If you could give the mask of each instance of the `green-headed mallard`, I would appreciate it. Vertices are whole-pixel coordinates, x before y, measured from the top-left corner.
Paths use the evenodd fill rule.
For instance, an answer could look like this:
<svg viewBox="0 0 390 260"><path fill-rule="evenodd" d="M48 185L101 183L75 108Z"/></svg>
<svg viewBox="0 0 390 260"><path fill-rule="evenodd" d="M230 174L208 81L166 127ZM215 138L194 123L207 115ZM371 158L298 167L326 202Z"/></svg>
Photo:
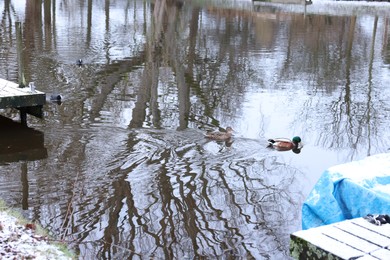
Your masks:
<svg viewBox="0 0 390 260"><path fill-rule="evenodd" d="M226 132L218 132L220 131L214 132L210 132L205 134L205 137L211 139L221 141L229 140L232 136L233 132L233 129L231 127L227 127L226 130Z"/></svg>
<svg viewBox="0 0 390 260"><path fill-rule="evenodd" d="M298 136L296 136L292 138L292 140L285 138L278 138L270 139L268 140L269 144L268 147L273 148L276 150L280 151L284 151L293 150L294 153L299 153L301 148L300 142L301 144L301 138Z"/></svg>

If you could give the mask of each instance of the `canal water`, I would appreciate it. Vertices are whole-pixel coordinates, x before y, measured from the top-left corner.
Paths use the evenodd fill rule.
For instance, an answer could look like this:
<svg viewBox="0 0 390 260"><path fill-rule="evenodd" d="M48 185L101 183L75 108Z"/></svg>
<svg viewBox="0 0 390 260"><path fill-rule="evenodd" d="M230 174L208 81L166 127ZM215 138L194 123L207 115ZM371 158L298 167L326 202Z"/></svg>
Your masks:
<svg viewBox="0 0 390 260"><path fill-rule="evenodd" d="M82 259L185 259L202 258L289 259L289 234L301 229L301 206L323 171L331 166L390 151L390 63L389 29L390 3L378 3L314 1L310 6L244 1L198 3L194 2L119 0L55 0L5 0L0 3L1 14L0 35L0 77L18 82L15 21L23 23L24 68L27 82L34 82L37 90L62 96L61 102L46 102L43 119L28 117L28 129L19 129L3 118L0 127L0 197L31 220L39 223L57 238L68 242ZM274 151L266 147L269 137L302 137L303 147L300 153ZM208 141L204 136L207 131L222 130L229 126L235 130L231 142ZM19 121L18 110L3 109L0 115Z"/></svg>

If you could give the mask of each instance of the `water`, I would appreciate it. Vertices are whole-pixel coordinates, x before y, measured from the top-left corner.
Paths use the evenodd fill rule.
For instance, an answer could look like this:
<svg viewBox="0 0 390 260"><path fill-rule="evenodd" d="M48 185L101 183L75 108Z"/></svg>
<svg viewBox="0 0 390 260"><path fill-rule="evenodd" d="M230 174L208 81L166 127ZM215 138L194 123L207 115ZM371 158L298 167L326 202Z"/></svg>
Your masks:
<svg viewBox="0 0 390 260"><path fill-rule="evenodd" d="M38 222L55 236L66 240L80 255L80 259L116 259L153 257L157 259L224 258L288 259L289 234L301 228L300 210L304 200L323 171L331 166L389 151L390 146L389 131L389 76L388 17L390 4L345 3L318 1L308 6L242 2L231 2L205 6L187 3L180 5L118 0L113 1L44 1L5 1L0 5L3 21L1 25L0 77L17 82L14 22L20 19L24 24L26 80L35 83L36 89L51 94L59 94L64 98L60 104L48 102L44 107L45 119L28 118L29 131L21 130L1 120L0 196L11 206L22 211L30 219ZM273 151L266 148L268 137L290 137L300 135L305 145L300 154ZM232 125L235 132L233 143L221 143L205 140L203 133ZM18 121L18 111L2 110L1 114ZM83 60L82 67L75 64L79 58Z"/></svg>

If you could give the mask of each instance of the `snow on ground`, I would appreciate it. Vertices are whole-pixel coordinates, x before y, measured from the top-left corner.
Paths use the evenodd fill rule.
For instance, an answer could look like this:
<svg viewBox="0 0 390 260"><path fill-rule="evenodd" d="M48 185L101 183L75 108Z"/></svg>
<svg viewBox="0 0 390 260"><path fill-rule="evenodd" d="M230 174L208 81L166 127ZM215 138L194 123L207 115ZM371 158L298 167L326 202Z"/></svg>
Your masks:
<svg viewBox="0 0 390 260"><path fill-rule="evenodd" d="M10 215L5 211L0 211L0 259L28 259L47 260L45 259L67 260L72 258L60 250L58 246L51 244L47 241L47 237L36 234L34 224L28 224L22 225L17 218Z"/></svg>

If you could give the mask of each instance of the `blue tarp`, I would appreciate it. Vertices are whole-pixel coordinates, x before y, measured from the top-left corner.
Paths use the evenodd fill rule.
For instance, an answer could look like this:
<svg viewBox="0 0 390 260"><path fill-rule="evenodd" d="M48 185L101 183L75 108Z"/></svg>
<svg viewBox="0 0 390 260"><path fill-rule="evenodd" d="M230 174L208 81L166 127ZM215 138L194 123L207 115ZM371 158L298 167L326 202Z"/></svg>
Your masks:
<svg viewBox="0 0 390 260"><path fill-rule="evenodd" d="M390 214L390 154L385 153L368 157L362 160L335 166L330 168L324 172L303 204L302 213L302 229L306 229L320 226L358 217L363 217L369 214Z"/></svg>

